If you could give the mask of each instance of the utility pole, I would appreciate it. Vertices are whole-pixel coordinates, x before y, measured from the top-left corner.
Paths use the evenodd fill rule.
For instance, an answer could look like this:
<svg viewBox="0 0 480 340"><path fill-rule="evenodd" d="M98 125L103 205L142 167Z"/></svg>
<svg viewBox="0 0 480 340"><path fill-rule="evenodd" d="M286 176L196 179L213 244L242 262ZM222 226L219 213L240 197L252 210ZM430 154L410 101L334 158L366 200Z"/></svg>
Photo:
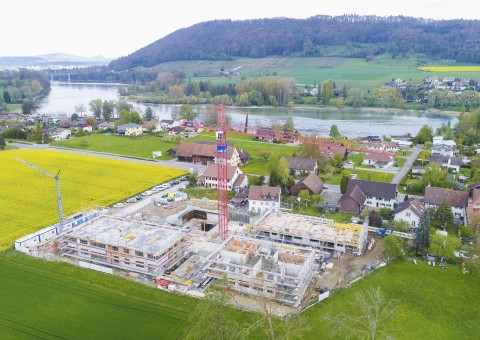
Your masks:
<svg viewBox="0 0 480 340"><path fill-rule="evenodd" d="M60 188L60 180L59 176L61 169L59 169L57 175L53 175L42 169L26 161L19 158L16 158L16 160L42 173L56 180L57 203L59 217L59 221L60 227L58 232L61 233L63 228L64 223L63 210L61 197Z"/></svg>

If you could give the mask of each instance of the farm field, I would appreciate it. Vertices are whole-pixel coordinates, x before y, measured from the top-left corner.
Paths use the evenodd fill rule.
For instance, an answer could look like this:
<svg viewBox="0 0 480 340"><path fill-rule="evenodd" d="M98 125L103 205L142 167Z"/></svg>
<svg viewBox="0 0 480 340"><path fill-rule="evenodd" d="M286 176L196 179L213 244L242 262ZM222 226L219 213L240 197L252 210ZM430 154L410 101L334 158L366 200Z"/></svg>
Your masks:
<svg viewBox="0 0 480 340"><path fill-rule="evenodd" d="M211 81L218 84L226 84L239 83L243 77L249 78L261 75L271 75L276 74L281 77L292 77L300 84L311 84L332 80L340 87L344 82L348 87L355 87L365 90L380 86L394 78L401 78L406 80L419 81L430 75L435 75L435 72L442 72L442 76L450 76L462 78L480 78L480 69L470 69L466 71L462 69L430 70L419 69L419 65L431 62L435 66L449 66L447 61L441 62L435 61L435 64L421 55L412 55L407 58L399 58L393 59L388 55L384 54L375 56L373 60L368 62L363 58L315 57L296 57L285 58L281 57L259 58L254 59L248 58L242 58L226 61L180 61L163 63L157 66L163 70L184 70L186 78L193 78L195 73L197 81ZM228 77L219 76L221 69L232 70L239 67L240 74ZM476 66L471 64L455 63L453 67Z"/></svg>
<svg viewBox="0 0 480 340"><path fill-rule="evenodd" d="M58 146L83 150L109 153L133 157L152 159L152 155L153 151L162 151L162 157L157 158L164 160L172 159L173 157L167 155L167 150L178 145L177 143L163 141L161 137L151 136L142 136L134 138L129 138L124 136L95 134L82 137L77 137L62 141L56 142L51 142L52 146ZM82 142L82 140L87 142Z"/></svg>
<svg viewBox="0 0 480 340"><path fill-rule="evenodd" d="M0 193L0 224L1 228L0 241L0 251L11 245L14 240L41 228L58 222L55 180L14 159L18 157L30 163L55 175L60 168L60 183L63 207L65 216L96 205L107 206L161 183L187 173L182 170L150 165L85 156L47 150L13 150L0 153L0 182L2 186Z"/></svg>

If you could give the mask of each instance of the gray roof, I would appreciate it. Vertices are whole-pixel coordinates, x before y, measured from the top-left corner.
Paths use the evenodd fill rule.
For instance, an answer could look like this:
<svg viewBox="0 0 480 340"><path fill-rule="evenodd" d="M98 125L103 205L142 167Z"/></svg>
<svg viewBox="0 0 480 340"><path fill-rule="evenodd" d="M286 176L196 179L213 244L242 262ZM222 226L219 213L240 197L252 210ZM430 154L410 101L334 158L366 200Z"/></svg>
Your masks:
<svg viewBox="0 0 480 340"><path fill-rule="evenodd" d="M118 130L122 130L122 131L127 129L130 128L136 128L141 127L141 125L134 123L130 123L126 124L123 124L118 126Z"/></svg>
<svg viewBox="0 0 480 340"><path fill-rule="evenodd" d="M368 197L375 197L380 198L395 199L396 195L396 190L397 186L396 184L380 182L362 180L350 179L348 182L347 191L354 187L355 185L359 187L364 194Z"/></svg>
<svg viewBox="0 0 480 340"><path fill-rule="evenodd" d="M463 191L459 191L447 188L429 187L425 187L425 196L423 200L424 202L432 204L439 205L446 199L449 204L453 207L466 207L468 204L468 193Z"/></svg>
<svg viewBox="0 0 480 340"><path fill-rule="evenodd" d="M316 159L309 158L293 157L284 157L287 162L289 167L291 170L300 171L310 171L310 172L315 170L317 166L317 162Z"/></svg>
<svg viewBox="0 0 480 340"><path fill-rule="evenodd" d="M395 214L399 213L407 209L409 209L418 216L421 217L425 209L422 203L419 199L415 198L408 200L400 203L395 210L394 213Z"/></svg>

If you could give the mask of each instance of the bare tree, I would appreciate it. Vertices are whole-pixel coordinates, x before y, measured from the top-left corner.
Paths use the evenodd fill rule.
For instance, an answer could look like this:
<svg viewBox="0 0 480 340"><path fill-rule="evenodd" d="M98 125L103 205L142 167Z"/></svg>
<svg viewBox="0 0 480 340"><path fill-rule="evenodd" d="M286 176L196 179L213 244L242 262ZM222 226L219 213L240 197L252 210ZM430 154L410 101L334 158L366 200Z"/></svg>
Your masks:
<svg viewBox="0 0 480 340"><path fill-rule="evenodd" d="M334 316L327 315L322 318L332 325L332 332L334 336L343 331L347 336L362 339L369 339L373 340L379 336L388 339L394 338L385 328L385 324L395 313L397 309L396 300L389 300L382 297L380 288L375 288L371 287L366 290L355 294L355 299L352 310L358 310L359 315L353 316L342 313Z"/></svg>
<svg viewBox="0 0 480 340"><path fill-rule="evenodd" d="M78 103L80 104L75 105L75 112L81 117L83 117L84 114L87 110L86 106L82 103Z"/></svg>

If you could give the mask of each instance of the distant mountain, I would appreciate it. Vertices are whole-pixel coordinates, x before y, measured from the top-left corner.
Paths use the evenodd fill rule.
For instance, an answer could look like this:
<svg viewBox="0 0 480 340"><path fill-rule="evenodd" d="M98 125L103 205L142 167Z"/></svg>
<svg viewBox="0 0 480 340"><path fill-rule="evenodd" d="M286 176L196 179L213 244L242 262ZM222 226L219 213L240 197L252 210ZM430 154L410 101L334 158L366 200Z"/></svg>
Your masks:
<svg viewBox="0 0 480 340"><path fill-rule="evenodd" d="M301 56L330 56L370 58L377 54L388 52L394 57L412 52L423 53L433 59L451 59L459 61L480 63L480 20L434 20L399 16L395 17L387 17L346 15L337 17L327 16L317 16L306 19L277 18L236 21L226 20L219 20L200 23L174 32L129 55L110 62L109 69L122 70L140 66L151 67L163 62L182 60L228 60L236 57Z"/></svg>
<svg viewBox="0 0 480 340"><path fill-rule="evenodd" d="M10 57L4 56L0 56L0 67L23 67L46 68L71 67L92 66L97 66L107 65L112 59L101 56L87 57L83 57L61 53L54 53L35 56L14 56Z"/></svg>

